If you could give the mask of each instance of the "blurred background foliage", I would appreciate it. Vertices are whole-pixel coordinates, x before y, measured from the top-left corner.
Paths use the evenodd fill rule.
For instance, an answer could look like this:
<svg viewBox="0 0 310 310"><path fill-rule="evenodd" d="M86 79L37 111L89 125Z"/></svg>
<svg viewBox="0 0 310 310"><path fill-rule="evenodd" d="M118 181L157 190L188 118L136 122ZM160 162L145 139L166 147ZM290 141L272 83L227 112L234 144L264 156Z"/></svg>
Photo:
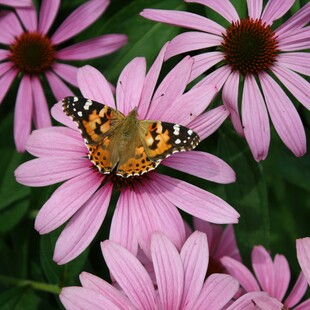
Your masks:
<svg viewBox="0 0 310 310"><path fill-rule="evenodd" d="M103 226L89 248L79 257L65 266L58 266L52 260L55 242L62 228L48 235L40 236L33 228L35 215L57 186L41 188L28 188L16 183L13 173L17 166L32 157L28 154L20 154L15 151L13 139L13 115L18 81L15 81L0 108L0 266L0 309L62 309L57 294L62 286L79 285L78 276L81 271L86 270L108 280L109 276L100 251L99 242L107 238L116 199L113 199ZM230 164L237 174L237 182L229 185L214 184L167 168L166 172L191 182L222 197L241 214L240 222L235 228L238 243L244 262L250 266L250 253L253 245L263 244L272 254L281 253L287 257L291 266L292 278L296 279L300 269L297 262L295 244L296 238L310 236L309 216L310 212L310 152L301 158L297 158L287 150L275 132L272 132L271 145L268 157L264 162L257 164L254 160L245 141L234 132L228 119L219 130L199 145L198 149L206 151L218 156ZM179 0L112 0L107 10L92 26L69 41L64 46L103 34L114 33L124 33L128 35L129 43L119 51L103 58L94 59L86 62L73 62L78 66L89 64L99 69L114 85L122 69L133 57L142 56L146 58L149 67L165 42L184 30L179 28L150 21L139 16L139 12L145 8L155 8L181 10L186 10L211 17L217 21L226 23L219 15L196 4L186 4ZM85 0L64 0L50 33L51 34L70 13ZM310 114L290 97L296 104L302 117L309 142ZM309 1L306 0L296 1L292 8L276 25L290 16ZM163 77L182 57L175 57L164 64L162 73ZM235 0L233 2L241 16L246 16L246 8L245 1ZM51 107L56 101L46 84L46 97ZM216 97L211 107L221 104L220 96ZM74 93L79 94L78 89L73 89ZM191 221L190 217L185 215L186 220ZM41 3L37 0L35 4Z"/></svg>

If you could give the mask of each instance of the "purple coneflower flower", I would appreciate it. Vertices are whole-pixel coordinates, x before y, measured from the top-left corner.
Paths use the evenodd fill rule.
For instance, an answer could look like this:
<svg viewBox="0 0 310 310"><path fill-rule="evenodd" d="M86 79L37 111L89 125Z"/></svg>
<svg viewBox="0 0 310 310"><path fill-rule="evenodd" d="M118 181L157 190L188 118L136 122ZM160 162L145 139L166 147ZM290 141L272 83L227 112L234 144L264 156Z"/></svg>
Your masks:
<svg viewBox="0 0 310 310"><path fill-rule="evenodd" d="M308 282L308 283L310 287L310 239L308 236L307 238L297 239L296 241L297 255L298 261L303 272Z"/></svg>
<svg viewBox="0 0 310 310"><path fill-rule="evenodd" d="M88 1L72 12L50 37L48 32L58 12L60 0L43 0L38 17L34 7L28 8L19 8L14 12L5 11L0 19L0 43L7 45L8 49L0 49L0 104L17 75L20 74L21 80L17 95L14 120L14 137L17 150L21 152L25 150L25 143L31 131L31 121L32 119L36 128L46 127L51 125L50 115L40 78L44 74L57 100L73 93L63 80L77 87L77 67L63 63L61 61L90 59L108 54L118 49L127 42L127 36L118 34L108 34L63 48L61 44L82 31L98 19L108 6L109 0L92 0Z"/></svg>
<svg viewBox="0 0 310 310"><path fill-rule="evenodd" d="M103 222L110 200L113 188L121 188L110 230L110 239L120 243L136 255L139 245L149 257L150 238L153 231L163 231L180 249L185 239L185 228L177 207L192 215L214 223L237 223L239 215L231 206L218 197L202 189L183 181L152 171L137 177L124 178L113 173L102 175L87 157L88 151L76 124L64 114L60 102L51 109L54 118L68 127L51 127L34 131L27 142L26 150L38 158L23 164L16 170L17 181L28 186L43 186L65 181L54 193L38 213L34 227L42 234L49 233L70 219L57 242L54 256L54 260L60 264L66 263L80 254L91 242ZM204 86L183 94L191 71L193 60L188 56L176 66L164 79L154 92L160 70L162 65L165 45L146 76L146 63L144 58L134 58L123 70L118 81L116 91L117 105L106 79L94 67L86 66L78 70L78 83L83 96L103 103L127 115L135 106L140 119L162 120L183 125L198 133L201 139L214 132L228 116L227 110L222 106L201 114L207 108L217 90L212 86ZM235 173L225 162L210 154L198 151L175 153L161 163L167 166L209 180L220 183L235 182Z"/></svg>
<svg viewBox="0 0 310 310"><path fill-rule="evenodd" d="M300 274L297 281L289 295L285 298L290 281L290 272L289 265L285 257L282 255L277 254L273 260L264 247L260 246L255 246L252 252L252 265L256 278L246 266L230 257L225 257L220 260L231 275L238 280L242 288L247 292L263 291L268 293L273 299L271 301L279 306L271 309L309 309L310 305L310 299L308 299L302 303L296 306L300 301L304 295L308 287L307 282L302 272ZM259 305L260 301L253 300Z"/></svg>
<svg viewBox="0 0 310 310"><path fill-rule="evenodd" d="M190 28L198 31L182 33L172 40L167 49L166 59L181 53L212 47L218 48L217 50L203 53L194 57L195 61L190 80L194 79L215 65L221 65L217 69L197 84L197 86L206 85L212 81L219 90L223 85L222 96L224 104L231 113L231 120L237 132L245 136L256 162L265 159L269 150L270 138L269 116L278 134L286 146L297 156L302 156L306 151L306 137L302 122L295 107L283 89L282 83L307 109L310 109L310 85L300 74L310 76L309 53L301 51L309 48L309 27L305 27L310 20L310 2L275 30L271 28L272 23L284 15L293 4L295 0L270 0L263 10L263 0L247 0L248 18L240 18L237 12L229 0L185 0L185 2L194 2L203 4L214 10L231 23L226 29L219 24L207 18L187 12L146 9L140 14L144 17L169 24ZM240 119L238 102L239 98L239 82L244 79L244 83L241 100L241 119Z"/></svg>
<svg viewBox="0 0 310 310"><path fill-rule="evenodd" d="M0 5L4 5L14 7L27 7L32 5L32 0L0 0Z"/></svg>

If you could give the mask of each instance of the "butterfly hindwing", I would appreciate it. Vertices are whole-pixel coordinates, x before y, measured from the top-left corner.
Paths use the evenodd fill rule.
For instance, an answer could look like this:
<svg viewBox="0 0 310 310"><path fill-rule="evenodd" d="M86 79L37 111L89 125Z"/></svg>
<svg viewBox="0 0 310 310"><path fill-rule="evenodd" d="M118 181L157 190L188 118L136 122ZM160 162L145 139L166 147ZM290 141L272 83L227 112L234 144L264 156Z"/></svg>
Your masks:
<svg viewBox="0 0 310 310"><path fill-rule="evenodd" d="M112 132L120 121L124 119L124 115L108 106L92 100L81 97L77 97L71 96L72 97L67 97L62 100L62 105L64 112L76 122L86 143L93 145L98 143L103 140L104 137Z"/></svg>

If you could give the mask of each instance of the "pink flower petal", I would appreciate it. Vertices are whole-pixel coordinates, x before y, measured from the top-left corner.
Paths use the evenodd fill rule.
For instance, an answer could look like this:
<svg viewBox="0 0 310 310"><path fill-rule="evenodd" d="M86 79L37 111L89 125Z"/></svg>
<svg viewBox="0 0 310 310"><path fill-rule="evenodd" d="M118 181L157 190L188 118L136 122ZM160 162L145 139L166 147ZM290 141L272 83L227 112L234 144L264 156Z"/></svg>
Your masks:
<svg viewBox="0 0 310 310"><path fill-rule="evenodd" d="M73 122L73 120L65 114L62 108L62 103L61 101L55 104L54 105L51 110L51 114L55 120L56 120L62 124L76 131L76 132L80 132L78 130L77 124Z"/></svg>
<svg viewBox="0 0 310 310"><path fill-rule="evenodd" d="M207 137L209 136L217 130L229 115L229 111L222 105L207 112L199 116L192 122L188 124L188 127L195 131L199 136L201 140L203 140Z"/></svg>
<svg viewBox="0 0 310 310"><path fill-rule="evenodd" d="M31 8L17 8L16 11L17 14L24 26L28 32L34 32L38 30L37 19L37 14L36 10L34 6L29 7Z"/></svg>
<svg viewBox="0 0 310 310"><path fill-rule="evenodd" d="M310 64L308 60L309 60L309 53L303 52L291 52L289 53L282 53L278 55L277 54L277 59L278 65L282 67L283 65L288 68L299 73L306 75L310 75Z"/></svg>
<svg viewBox="0 0 310 310"><path fill-rule="evenodd" d="M56 158L43 157L41 158L37 158L26 162L19 166L15 171L15 175L17 182L28 186L39 187L58 183L85 173L90 170L89 164L89 160L81 158L79 159L73 159L68 157L64 158Z"/></svg>
<svg viewBox="0 0 310 310"><path fill-rule="evenodd" d="M255 303L255 308L257 309L272 310L276 310L283 309L284 307L284 306L281 302L274 298L268 295L264 296L262 296L254 298L252 299L254 305Z"/></svg>
<svg viewBox="0 0 310 310"><path fill-rule="evenodd" d="M211 154L203 152L195 151L180 153L176 153L164 160L162 163L166 166L188 173L204 179L218 183L225 184L235 182L236 178L235 173L231 167L219 158Z"/></svg>
<svg viewBox="0 0 310 310"><path fill-rule="evenodd" d="M45 234L57 228L69 219L94 193L100 185L103 179L98 173L91 170L89 170L67 181L58 188L40 210L37 215L35 222L35 229L41 234Z"/></svg>
<svg viewBox="0 0 310 310"><path fill-rule="evenodd" d="M113 95L110 86L108 82L105 78L98 70L93 67L86 65L79 69L77 77L78 83L82 94L85 98L92 99L99 102L107 105L115 109L115 103Z"/></svg>
<svg viewBox="0 0 310 310"><path fill-rule="evenodd" d="M86 288L90 289L94 291L97 291L102 294L110 300L121 309L134 309L127 297L119 290L114 287L114 286L110 284L98 277L86 272L82 272L79 277L81 283L84 288Z"/></svg>
<svg viewBox="0 0 310 310"><path fill-rule="evenodd" d="M31 122L33 107L33 97L30 78L29 76L25 75L22 79L18 90L15 108L14 119L14 138L16 146L17 151L21 152L25 152L25 145L31 131Z"/></svg>
<svg viewBox="0 0 310 310"><path fill-rule="evenodd" d="M303 78L299 75L292 71L283 67L278 66L274 66L273 70L272 71L292 94L309 110L310 110L310 83Z"/></svg>
<svg viewBox="0 0 310 310"><path fill-rule="evenodd" d="M239 281L240 285L248 292L256 291L260 291L260 290L259 286L255 278L248 268L240 262L230 257L225 257L221 258L221 262L224 266L228 272L232 276Z"/></svg>
<svg viewBox="0 0 310 310"><path fill-rule="evenodd" d="M50 127L32 131L32 132L27 141L26 150L31 154L38 157L58 157L62 158L67 157L73 159L82 159L88 152L80 133L77 131L70 128L57 126L58 127Z"/></svg>
<svg viewBox="0 0 310 310"><path fill-rule="evenodd" d="M240 76L238 72L234 71L229 75L223 87L222 96L223 102L225 106L229 110L232 123L236 131L239 135L244 136L244 134L242 124L239 113L238 103L239 83Z"/></svg>
<svg viewBox="0 0 310 310"><path fill-rule="evenodd" d="M275 285L272 292L271 296L272 296L281 301L286 293L289 285L290 279L290 272L289 265L286 258L282 255L277 254L275 257L274 261L274 265Z"/></svg>
<svg viewBox="0 0 310 310"><path fill-rule="evenodd" d="M10 70L14 67L14 64L9 61L5 61L7 62L0 63L0 77Z"/></svg>
<svg viewBox="0 0 310 310"><path fill-rule="evenodd" d="M0 61L6 60L10 55L10 54L9 50L4 49L0 49ZM0 65L9 64L12 66L12 63L8 62L4 63L0 63L2 64ZM4 74L1 71L0 70L0 75Z"/></svg>
<svg viewBox="0 0 310 310"><path fill-rule="evenodd" d="M117 107L122 113L126 115L136 107L138 107L144 83L146 71L146 63L145 58L141 57L136 57L130 62L126 66L121 73L118 80L116 90L116 95Z"/></svg>
<svg viewBox="0 0 310 310"><path fill-rule="evenodd" d="M249 17L255 20L255 19L259 19L261 17L263 1L261 0L247 0L248 14Z"/></svg>
<svg viewBox="0 0 310 310"><path fill-rule="evenodd" d="M109 239L129 250L135 257L138 252L138 240L135 231L135 229L132 218L132 212L131 207L136 207L130 205L129 201L131 192L131 189L125 188L121 193L118 200L113 216L110 228Z"/></svg>
<svg viewBox="0 0 310 310"><path fill-rule="evenodd" d="M307 299L307 300L295 307L294 310L308 310L310 306L310 299Z"/></svg>
<svg viewBox="0 0 310 310"><path fill-rule="evenodd" d="M304 129L300 118L296 109L288 97L281 88L269 75L265 73L261 73L259 76L268 109L271 118L275 128L280 137L284 143L295 155L299 157L303 155L306 151L306 138Z"/></svg>
<svg viewBox="0 0 310 310"><path fill-rule="evenodd" d="M193 62L193 59L188 56L178 63L166 76L160 84L157 89L154 95L147 114L146 119L161 119L165 117L165 113L168 108L172 105L172 103L182 95L185 89L188 82L189 77ZM181 111L174 111L179 117L182 115Z"/></svg>
<svg viewBox="0 0 310 310"><path fill-rule="evenodd" d="M90 0L80 6L67 17L64 22L60 25L51 38L53 44L57 45L71 38L79 33L95 22L106 9L109 4L109 0Z"/></svg>
<svg viewBox="0 0 310 310"><path fill-rule="evenodd" d="M154 232L159 231L165 234L176 247L180 249L184 242L185 238L185 231L182 218L174 205L158 196L156 191L153 188L153 182L143 182L143 186L135 185L135 192L131 191L129 197L131 208L133 225L141 248L146 255L150 258L151 256L150 251L151 237Z"/></svg>
<svg viewBox="0 0 310 310"><path fill-rule="evenodd" d="M242 113L243 129L245 137L248 143L254 158L258 162L265 159L268 153L270 141L270 133L269 120L267 111L263 97L255 80L254 76L250 75L246 75L244 83L244 87L242 99Z"/></svg>
<svg viewBox="0 0 310 310"><path fill-rule="evenodd" d="M24 31L15 13L13 12L6 11L2 11L0 15L0 29L1 27L0 36L0 43L10 45L15 42L15 38L24 32Z"/></svg>
<svg viewBox="0 0 310 310"><path fill-rule="evenodd" d="M33 111L33 115L34 123L36 128L42 128L46 127L51 126L51 121L49 108L46 99L43 88L39 79L37 76L32 76L31 79L32 91L34 95L33 98L34 107Z"/></svg>
<svg viewBox="0 0 310 310"><path fill-rule="evenodd" d="M168 43L166 43L162 48L159 53L145 77L142 93L138 108L138 112L141 119L145 119L151 100L160 72L162 65L166 49L168 45Z"/></svg>
<svg viewBox="0 0 310 310"><path fill-rule="evenodd" d="M66 287L62 289L59 297L62 303L67 310L81 309L82 310L90 309L107 310L105 309L114 310L119 310L118 304L112 302L105 296L96 291L95 291L81 287Z"/></svg>
<svg viewBox="0 0 310 310"><path fill-rule="evenodd" d="M8 91L15 78L18 73L18 70L14 69L11 69L1 76L0 77L0 87L1 91L0 96L0 104L1 104L3 99Z"/></svg>
<svg viewBox="0 0 310 310"><path fill-rule="evenodd" d="M267 292L272 295L275 283L275 279L274 268L272 260L269 254L264 247L260 246L255 246L252 251L252 256L251 254L252 262L252 266L256 276L261 286L262 290Z"/></svg>
<svg viewBox="0 0 310 310"><path fill-rule="evenodd" d="M54 95L57 100L60 100L68 96L74 96L73 92L70 89L58 76L51 71L46 71L45 74L46 77Z"/></svg>
<svg viewBox="0 0 310 310"><path fill-rule="evenodd" d="M49 30L54 21L60 6L60 0L54 0L52 1L48 0L43 0L41 4L40 12L39 17L39 25L38 29L41 33L46 34Z"/></svg>
<svg viewBox="0 0 310 310"><path fill-rule="evenodd" d="M252 292L244 295L239 298L228 307L227 310L255 310L258 308L254 305L253 301L255 297L256 301L258 299L265 299L269 297L265 292ZM275 309L267 309L270 310L277 310Z"/></svg>
<svg viewBox="0 0 310 310"><path fill-rule="evenodd" d="M30 6L32 4L32 0L1 0L0 3L4 5L15 7L19 7Z"/></svg>
<svg viewBox="0 0 310 310"><path fill-rule="evenodd" d="M163 306L163 309L179 309L182 298L184 281L184 274L182 262L179 254L176 248L171 242L164 234L160 233L155 233L152 238L151 247L152 261L153 263L157 281L159 297Z"/></svg>
<svg viewBox="0 0 310 310"><path fill-rule="evenodd" d="M189 28L206 32L215 34L221 36L225 32L225 28L213 21L209 19L199 15L188 12L177 11L173 10L146 9L145 9L139 14L145 18L156 21L176 26L181 27Z"/></svg>
<svg viewBox="0 0 310 310"><path fill-rule="evenodd" d="M200 293L202 289L205 278L207 271L209 259L208 241L206 236L207 235L201 232L195 231L185 242L180 253L181 259L183 264L184 272L184 285L182 301L181 305L181 309L185 308L190 309L200 308L193 306Z"/></svg>
<svg viewBox="0 0 310 310"><path fill-rule="evenodd" d="M267 25L271 24L276 20L282 17L291 7L294 4L295 0L269 0L266 5L261 17L262 21L267 23Z"/></svg>
<svg viewBox="0 0 310 310"><path fill-rule="evenodd" d="M309 285L310 285L310 238L308 237L306 238L298 239L296 240L297 258L303 272L307 280Z"/></svg>
<svg viewBox="0 0 310 310"><path fill-rule="evenodd" d="M74 214L60 235L56 243L53 259L57 264L62 265L72 260L82 253L88 246L94 238L101 226L105 217L109 205L113 187L110 183L108 183L100 189Z"/></svg>
<svg viewBox="0 0 310 310"><path fill-rule="evenodd" d="M190 81L192 81L216 64L224 59L224 53L216 51L212 52L203 53L193 57L194 61L194 62L189 80Z"/></svg>
<svg viewBox="0 0 310 310"><path fill-rule="evenodd" d="M61 49L56 52L56 58L63 60L79 60L90 59L110 54L119 49L126 44L128 40L126 35L120 34L107 34L75 44L65 48Z"/></svg>
<svg viewBox="0 0 310 310"><path fill-rule="evenodd" d="M154 181L154 188L158 190L158 195L162 195L163 199L167 199L179 208L192 215L213 223L234 223L238 222L239 215L237 211L220 198L195 186L180 180L175 179L171 177L155 173L153 173L148 176Z"/></svg>
<svg viewBox="0 0 310 310"><path fill-rule="evenodd" d="M124 292L136 308L141 309L156 309L156 296L153 284L147 272L135 256L126 249L115 243L109 240L107 240L101 243L101 249L107 265L110 271Z"/></svg>
<svg viewBox="0 0 310 310"><path fill-rule="evenodd" d="M305 50L310 48L310 44L309 40L310 34L310 26L303 28L295 30L295 32L290 36L283 37L283 38L278 40L279 44L278 45L279 50L284 51L292 51Z"/></svg>
<svg viewBox="0 0 310 310"><path fill-rule="evenodd" d="M78 67L66 64L58 63L55 62L52 67L53 71L63 79L71 84L76 87L78 87L77 77Z"/></svg>
<svg viewBox="0 0 310 310"><path fill-rule="evenodd" d="M216 1L218 0L185 0L185 2L194 3L199 3L209 7L221 15L227 20L230 22L235 21L237 21L239 18L238 14L231 2L228 0Z"/></svg>
<svg viewBox="0 0 310 310"><path fill-rule="evenodd" d="M190 31L192 32L186 32L176 36L173 40L171 40L167 48L165 56L165 60L169 59L174 56L191 51L217 46L221 44L223 38L219 36L207 33Z"/></svg>
<svg viewBox="0 0 310 310"><path fill-rule="evenodd" d="M287 298L285 299L284 303L287 308L292 308L301 300L305 293L308 287L308 284L306 279L303 273L301 271L299 275L299 276L291 292Z"/></svg>

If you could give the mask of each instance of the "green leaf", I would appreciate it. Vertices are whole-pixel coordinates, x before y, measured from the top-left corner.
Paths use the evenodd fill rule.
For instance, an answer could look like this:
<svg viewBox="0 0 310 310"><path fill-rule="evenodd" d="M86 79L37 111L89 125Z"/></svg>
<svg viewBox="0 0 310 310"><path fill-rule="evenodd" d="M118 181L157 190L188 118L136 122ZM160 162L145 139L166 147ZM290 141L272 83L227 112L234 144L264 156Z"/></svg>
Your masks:
<svg viewBox="0 0 310 310"><path fill-rule="evenodd" d="M240 214L240 222L235 227L239 247L244 257L249 258L253 245L261 244L268 247L269 245L269 220L267 194L266 183L260 166L253 158L246 143L241 138L231 134L221 134L219 141L219 156L227 162L235 171L238 179L235 183L225 186L227 200Z"/></svg>
<svg viewBox="0 0 310 310"><path fill-rule="evenodd" d="M7 291L1 294L0 295L0 309L3 310L32 310L39 309L39 305L40 301L39 297L34 294L33 291L25 287L17 287L19 288L14 288Z"/></svg>

